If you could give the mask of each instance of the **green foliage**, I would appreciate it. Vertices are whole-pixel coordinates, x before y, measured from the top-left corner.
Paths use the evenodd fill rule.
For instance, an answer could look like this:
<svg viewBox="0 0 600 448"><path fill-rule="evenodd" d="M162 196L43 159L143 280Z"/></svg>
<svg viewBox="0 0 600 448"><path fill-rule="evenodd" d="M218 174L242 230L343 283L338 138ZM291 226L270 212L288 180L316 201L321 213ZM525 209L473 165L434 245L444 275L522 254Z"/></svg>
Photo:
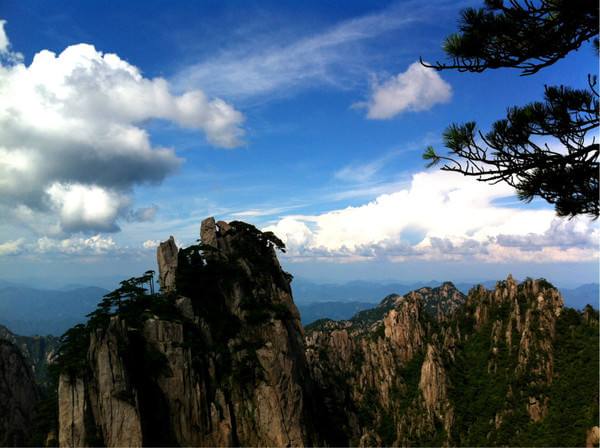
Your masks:
<svg viewBox="0 0 600 448"><path fill-rule="evenodd" d="M363 326L367 326L375 322L383 319L391 307L386 307L378 306L374 308L361 311L354 316L350 321L354 323Z"/></svg>
<svg viewBox="0 0 600 448"><path fill-rule="evenodd" d="M542 0L538 2L516 1L486 0L484 9L467 8L462 12L459 27L460 32L449 36L445 41L444 50L453 60L452 64L435 64L437 69L454 68L462 71L481 72L487 69L510 67L522 70L524 75L530 75L556 62L570 52L577 49L585 42L598 37L598 3L592 0Z"/></svg>
<svg viewBox="0 0 600 448"><path fill-rule="evenodd" d="M55 372L58 367L59 372L65 372L74 377L86 370L87 366L87 351L89 346L90 334L86 325L80 324L68 330L60 339L60 345L57 352L56 358L56 362L50 366L51 373L57 376Z"/></svg>
<svg viewBox="0 0 600 448"><path fill-rule="evenodd" d="M457 351L456 362L450 370L451 387L449 393L451 400L455 405L455 423L452 436L459 445L478 446L491 445L488 435L494 427L493 423L496 413L502 410L506 402L508 387L511 377L515 373L509 367L506 347L500 347L498 358L494 361L498 364L497 373L488 372L488 363L491 359L491 325L487 324L481 331L471 336Z"/></svg>
<svg viewBox="0 0 600 448"><path fill-rule="evenodd" d="M419 396L419 384L421 372L421 368L424 361L425 354L423 352L419 352L413 356L413 357L399 372L404 384L403 388L399 394L399 405L400 413L404 413L413 403Z"/></svg>
<svg viewBox="0 0 600 448"><path fill-rule="evenodd" d="M584 444L587 430L598 424L600 418L598 406L599 396L599 355L598 328L584 323L580 314L575 310L566 308L558 320L556 329L557 335L554 352L555 378L548 392L550 406L546 417L539 423L529 423L514 442L523 446L580 446Z"/></svg>
<svg viewBox="0 0 600 448"><path fill-rule="evenodd" d="M544 100L508 109L506 118L495 122L491 131L484 133L477 131L475 122L450 125L444 133L444 142L450 153L446 156L439 155L429 146L423 155L430 167L444 160L443 170L461 173L492 184L504 181L515 188L520 199L528 203L537 196L554 205L558 216L573 216L584 213L597 218L600 214L598 177L600 146L590 135L596 134L600 124L597 82L596 76L588 75L588 89L576 89L564 86L545 86ZM598 46L598 2L593 0L542 0L538 2L512 0L507 4L500 0L486 0L484 9L469 8L463 11L459 33L448 36L444 49L453 62L449 64L437 63L429 67L474 72L503 67L518 68L525 75L530 75L554 63L593 38ZM560 144L561 150L550 149L556 142Z"/></svg>
<svg viewBox="0 0 600 448"><path fill-rule="evenodd" d="M365 392L360 402L357 407L357 415L359 422L360 426L364 428L372 428L374 425L375 418L378 412L380 406L379 403L379 399L376 391L372 388L368 388Z"/></svg>
<svg viewBox="0 0 600 448"><path fill-rule="evenodd" d="M385 446L392 446L395 441L396 437L396 427L394 419L390 413L384 410L382 411L380 419L377 426L377 431L381 438Z"/></svg>
<svg viewBox="0 0 600 448"><path fill-rule="evenodd" d="M327 330L328 326L335 322L335 321L329 318L323 318L315 321L309 324L304 327L305 332L308 333L315 331L322 331Z"/></svg>

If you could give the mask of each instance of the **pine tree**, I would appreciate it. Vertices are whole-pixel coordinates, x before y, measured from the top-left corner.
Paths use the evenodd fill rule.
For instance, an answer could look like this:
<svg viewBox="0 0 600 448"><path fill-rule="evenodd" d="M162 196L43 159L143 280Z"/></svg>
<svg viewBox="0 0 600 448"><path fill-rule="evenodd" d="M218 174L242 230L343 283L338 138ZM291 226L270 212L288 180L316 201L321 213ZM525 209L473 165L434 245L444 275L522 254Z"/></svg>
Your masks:
<svg viewBox="0 0 600 448"><path fill-rule="evenodd" d="M484 133L478 130L474 122L450 125L444 133L445 146L449 149L449 155L439 155L429 146L422 157L430 162L428 167L443 161L442 170L457 172L491 183L505 182L514 187L520 199L528 202L537 196L553 204L559 216L591 215L596 219L599 215L599 145L595 138L599 128L597 76L588 74L588 89L577 89L566 86L546 86L544 100L522 106L509 108L506 118L493 123L491 132ZM556 62L592 39L598 53L598 2L594 0L543 0L536 2L529 0L486 0L484 8L463 10L458 33L448 36L443 49L451 59L451 63L422 64L440 70L454 69L464 72L482 72L488 69L511 68L520 70L522 76L532 75Z"/></svg>

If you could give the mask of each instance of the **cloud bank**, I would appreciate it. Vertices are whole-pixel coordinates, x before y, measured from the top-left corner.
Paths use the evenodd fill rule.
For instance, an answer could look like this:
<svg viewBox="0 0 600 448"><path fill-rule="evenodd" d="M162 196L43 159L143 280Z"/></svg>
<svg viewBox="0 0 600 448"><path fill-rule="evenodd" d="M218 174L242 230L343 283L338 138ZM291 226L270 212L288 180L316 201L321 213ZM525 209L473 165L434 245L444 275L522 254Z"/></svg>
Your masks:
<svg viewBox="0 0 600 448"><path fill-rule="evenodd" d="M149 120L158 119L170 121L182 127L201 131L210 143L218 147L229 148L242 144L244 116L229 104L220 99L210 99L200 90L191 90L179 95L172 94L168 82L161 78L146 79L139 69L114 54L100 52L90 44L71 45L58 55L48 50L39 51L28 66L19 61L0 60L0 199L3 215L10 214L15 217L14 209L21 208L21 216L43 212L58 218L60 229L66 233L81 231L118 231L117 219L126 213L130 205L130 193L135 185L160 182L178 168L182 161L171 148L154 147L143 124ZM9 41L0 22L0 54L9 52Z"/></svg>
<svg viewBox="0 0 600 448"><path fill-rule="evenodd" d="M556 218L553 211L518 208L497 205L496 200L515 195L510 187L500 184L492 186L453 173L437 172L423 172L413 175L410 187L388 194L384 194L366 204L309 216L287 216L265 229L275 232L287 244L289 256L296 261L316 259L347 262L369 260L380 258L398 262L409 260L465 260L487 262L545 262L594 260L598 255L597 244L600 233L595 223L583 218L570 220Z"/></svg>

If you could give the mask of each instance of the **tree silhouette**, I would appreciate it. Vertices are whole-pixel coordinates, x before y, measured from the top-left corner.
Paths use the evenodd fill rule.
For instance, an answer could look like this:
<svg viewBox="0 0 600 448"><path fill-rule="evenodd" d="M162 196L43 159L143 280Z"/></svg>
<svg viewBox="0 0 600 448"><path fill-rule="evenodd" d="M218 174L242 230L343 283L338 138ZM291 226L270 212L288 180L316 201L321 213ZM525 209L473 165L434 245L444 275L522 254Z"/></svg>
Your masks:
<svg viewBox="0 0 600 448"><path fill-rule="evenodd" d="M588 75L588 89L576 89L564 86L545 86L544 100L519 107L509 108L506 118L493 123L491 132L479 132L474 122L449 125L443 136L449 155L438 155L430 145L423 155L431 166L443 161L442 170L457 172L491 183L505 182L514 187L520 199L528 202L537 196L553 204L558 216L572 216L584 213L597 218L599 214L598 156L600 147L594 136L599 127L597 76ZM421 64L438 70L453 69L464 72L478 72L501 67L520 69L522 76L531 75L556 62L592 39L598 51L598 2L589 0L543 0L539 2L528 0L486 0L484 8L463 10L458 32L446 38L444 49L452 63Z"/></svg>

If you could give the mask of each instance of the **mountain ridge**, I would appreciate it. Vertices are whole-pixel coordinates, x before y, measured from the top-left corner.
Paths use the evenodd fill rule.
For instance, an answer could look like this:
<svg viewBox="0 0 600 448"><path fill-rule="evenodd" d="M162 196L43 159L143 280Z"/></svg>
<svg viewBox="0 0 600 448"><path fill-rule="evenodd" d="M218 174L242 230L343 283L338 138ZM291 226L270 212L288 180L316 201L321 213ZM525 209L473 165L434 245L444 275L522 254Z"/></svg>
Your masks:
<svg viewBox="0 0 600 448"><path fill-rule="evenodd" d="M228 223L210 218L202 221L199 244L179 249L172 237L156 248L161 292L153 291L154 272L123 281L119 288L105 296L86 322L67 330L53 359L51 380L36 408L35 438L26 443L41 445L54 438L62 446L210 445L215 446L408 446L583 445L596 436L598 416L598 311L590 306L581 312L565 307L560 292L544 279L517 282L510 276L490 289L480 285L464 294L451 282L384 297L378 305L343 321L321 320L303 328L292 295L291 276L280 267L275 251L285 247L276 236L239 221Z"/></svg>

